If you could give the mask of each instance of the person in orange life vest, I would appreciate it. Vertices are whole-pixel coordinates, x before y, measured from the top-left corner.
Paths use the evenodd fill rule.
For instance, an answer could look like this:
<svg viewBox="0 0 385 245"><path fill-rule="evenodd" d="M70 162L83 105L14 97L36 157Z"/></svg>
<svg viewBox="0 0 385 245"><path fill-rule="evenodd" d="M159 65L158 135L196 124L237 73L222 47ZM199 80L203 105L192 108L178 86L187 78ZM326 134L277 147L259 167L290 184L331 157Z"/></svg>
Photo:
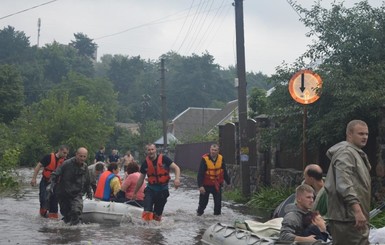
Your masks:
<svg viewBox="0 0 385 245"><path fill-rule="evenodd" d="M230 184L230 179L228 175L225 163L223 157L219 152L219 146L216 144L212 144L210 147L210 153L203 155L201 161L197 176L197 180L200 194L199 199L199 205L197 211L197 215L200 216L203 214L209 200L209 195L212 194L214 201L214 215L220 215L221 213L222 190L221 190L224 180L228 184Z"/></svg>
<svg viewBox="0 0 385 245"><path fill-rule="evenodd" d="M117 163L113 162L108 165L107 171L103 172L100 176L98 182L94 196L95 198L100 199L104 201L109 201L113 198L115 198L117 193L118 193L121 188L121 181L119 176L118 176L120 169Z"/></svg>
<svg viewBox="0 0 385 245"><path fill-rule="evenodd" d="M143 207L144 201L144 194L145 184L144 182L137 193L136 200L132 200L132 197L134 193L135 188L140 176L139 169L139 165L134 161L135 162L131 162L126 165L126 177L123 181L122 187L117 196L118 197L117 202L126 202L129 204L140 207Z"/></svg>
<svg viewBox="0 0 385 245"><path fill-rule="evenodd" d="M148 144L146 147L147 157L142 163L140 170L140 176L137 182L132 199L136 201L137 193L143 184L146 174L148 178L148 182L144 192L145 195L143 204L144 210L142 214L142 219L146 221L154 220L161 221L161 217L169 194L169 190L168 183L170 179L169 172L171 167L175 173L174 186L177 189L180 185L180 168L168 157L162 154L157 155L155 144Z"/></svg>
<svg viewBox="0 0 385 245"><path fill-rule="evenodd" d="M58 201L55 195L51 195L48 200L49 206L47 202L47 194L48 194L46 189L50 182L51 173L59 166L63 163L67 156L69 151L69 147L65 145L61 145L56 153L46 154L37 164L34 170L32 179L30 183L32 186L36 186L37 184L36 178L41 168L43 168L42 177L39 186L40 215L43 217L47 217L55 219L58 218Z"/></svg>

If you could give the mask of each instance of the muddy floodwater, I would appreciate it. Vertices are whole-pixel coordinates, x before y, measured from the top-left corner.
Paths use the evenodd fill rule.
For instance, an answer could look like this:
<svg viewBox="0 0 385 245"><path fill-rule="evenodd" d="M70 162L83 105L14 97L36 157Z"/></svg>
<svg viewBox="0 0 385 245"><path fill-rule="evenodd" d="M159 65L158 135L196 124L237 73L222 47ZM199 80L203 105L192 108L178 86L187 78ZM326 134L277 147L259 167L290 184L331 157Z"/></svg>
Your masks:
<svg viewBox="0 0 385 245"><path fill-rule="evenodd" d="M247 219L258 220L257 216L241 205L233 205L228 202L223 202L222 215L218 216L213 216L213 202L211 198L204 215L200 217L196 216L196 211L199 195L194 178L182 176L181 181L181 187L176 190L170 187L170 196L164 210L163 219L160 224L156 222L147 224L143 222L139 218L127 223L123 222L118 225L102 224L82 224L75 226L69 226L60 221L51 220L42 218L38 215L39 204L38 195L38 187L31 187L29 183L32 175L32 168L23 168L18 170L22 180L22 189L20 193L3 195L0 200L0 244L121 244L147 245L154 244L164 245L169 244L186 244L190 245L201 244L200 240L205 230L211 225L218 222L231 224L236 220L243 220Z"/></svg>

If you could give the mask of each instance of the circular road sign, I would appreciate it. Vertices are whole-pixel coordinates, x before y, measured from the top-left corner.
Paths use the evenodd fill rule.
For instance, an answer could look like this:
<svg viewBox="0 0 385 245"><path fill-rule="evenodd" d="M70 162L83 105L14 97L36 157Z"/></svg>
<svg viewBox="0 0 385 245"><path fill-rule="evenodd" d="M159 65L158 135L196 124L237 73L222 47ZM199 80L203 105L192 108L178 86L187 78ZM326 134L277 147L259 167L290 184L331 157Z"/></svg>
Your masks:
<svg viewBox="0 0 385 245"><path fill-rule="evenodd" d="M311 104L319 99L322 86L322 81L321 77L317 74L310 70L301 70L293 75L289 82L289 92L293 99L299 103L304 104Z"/></svg>

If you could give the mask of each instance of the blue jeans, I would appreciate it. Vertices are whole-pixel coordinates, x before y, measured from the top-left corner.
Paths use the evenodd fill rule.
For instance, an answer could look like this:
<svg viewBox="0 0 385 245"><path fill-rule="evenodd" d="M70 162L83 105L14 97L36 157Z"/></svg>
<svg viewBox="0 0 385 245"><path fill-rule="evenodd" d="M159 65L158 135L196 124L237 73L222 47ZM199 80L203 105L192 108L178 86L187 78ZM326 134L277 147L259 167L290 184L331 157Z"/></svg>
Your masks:
<svg viewBox="0 0 385 245"><path fill-rule="evenodd" d="M50 182L47 181L43 178L42 178L39 185L39 194L40 208L48 209L49 213L58 213L58 201L56 196L54 192L52 195L51 195L49 200L45 200L47 199L47 193L46 189L48 185Z"/></svg>

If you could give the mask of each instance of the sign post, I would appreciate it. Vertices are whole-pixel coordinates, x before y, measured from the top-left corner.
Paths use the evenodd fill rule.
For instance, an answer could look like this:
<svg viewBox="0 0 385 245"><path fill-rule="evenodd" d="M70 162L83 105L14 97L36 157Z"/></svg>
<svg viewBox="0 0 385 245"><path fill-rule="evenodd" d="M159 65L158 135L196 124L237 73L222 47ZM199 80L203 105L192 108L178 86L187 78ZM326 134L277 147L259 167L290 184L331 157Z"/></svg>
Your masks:
<svg viewBox="0 0 385 245"><path fill-rule="evenodd" d="M317 74L310 70L300 70L292 76L289 82L289 92L292 98L297 102L303 104L303 140L302 144L303 158L303 170L307 161L307 154L306 156L307 148L307 143L306 145L307 137L306 133L307 123L307 105L313 103L319 99L322 86L322 81L321 77Z"/></svg>

